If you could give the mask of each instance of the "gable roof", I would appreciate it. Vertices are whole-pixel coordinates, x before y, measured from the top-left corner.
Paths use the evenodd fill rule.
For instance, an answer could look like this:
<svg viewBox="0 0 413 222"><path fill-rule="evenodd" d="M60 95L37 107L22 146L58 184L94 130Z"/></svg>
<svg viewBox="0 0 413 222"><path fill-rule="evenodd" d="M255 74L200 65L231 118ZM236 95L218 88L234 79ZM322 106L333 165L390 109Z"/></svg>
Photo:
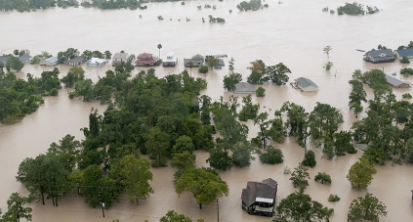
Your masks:
<svg viewBox="0 0 413 222"><path fill-rule="evenodd" d="M148 59L152 59L153 55L149 53L141 53L143 54L139 54L137 58L138 59L147 60Z"/></svg>
<svg viewBox="0 0 413 222"><path fill-rule="evenodd" d="M313 86L318 87L313 81L309 79L304 77L301 77L297 79L296 80L298 84L301 88L305 88L309 86Z"/></svg>
<svg viewBox="0 0 413 222"><path fill-rule="evenodd" d="M58 61L58 57L56 56L52 57L51 57L43 61L45 61L51 63L57 63Z"/></svg>
<svg viewBox="0 0 413 222"><path fill-rule="evenodd" d="M405 83L405 82L394 77L386 74L385 76L388 84L390 84L394 86L398 86Z"/></svg>
<svg viewBox="0 0 413 222"><path fill-rule="evenodd" d="M255 93L255 89L254 85L251 84L246 82L241 82L236 84L235 85L235 91L254 91Z"/></svg>
<svg viewBox="0 0 413 222"><path fill-rule="evenodd" d="M23 62L31 59L33 57L31 56L26 54L21 56L20 55L19 59L22 63Z"/></svg>
<svg viewBox="0 0 413 222"><path fill-rule="evenodd" d="M202 59L203 61L204 58L205 57L199 54L197 54L195 55L190 59Z"/></svg>
<svg viewBox="0 0 413 222"><path fill-rule="evenodd" d="M125 59L125 61L128 57L128 54L126 53L115 53L115 56L114 54L113 59Z"/></svg>
<svg viewBox="0 0 413 222"><path fill-rule="evenodd" d="M256 202L257 198L274 199L276 194L277 188L277 182L271 179L271 178L267 178L269 179L264 180L260 183L261 182L254 182L248 181L246 189L243 189L242 192L241 198L244 203L249 207L250 206Z"/></svg>
<svg viewBox="0 0 413 222"><path fill-rule="evenodd" d="M76 63L84 61L86 61L86 58L83 56L79 56L77 57L72 59L67 62L72 63Z"/></svg>
<svg viewBox="0 0 413 222"><path fill-rule="evenodd" d="M388 49L384 50L374 50L367 52L376 60L382 60L395 59L394 55L393 54L392 50Z"/></svg>
<svg viewBox="0 0 413 222"><path fill-rule="evenodd" d="M401 57L404 57L413 56L413 49L404 49L402 50L396 50L397 54Z"/></svg>
<svg viewBox="0 0 413 222"><path fill-rule="evenodd" d="M5 66L9 58L9 56L0 56L0 62L2 62Z"/></svg>

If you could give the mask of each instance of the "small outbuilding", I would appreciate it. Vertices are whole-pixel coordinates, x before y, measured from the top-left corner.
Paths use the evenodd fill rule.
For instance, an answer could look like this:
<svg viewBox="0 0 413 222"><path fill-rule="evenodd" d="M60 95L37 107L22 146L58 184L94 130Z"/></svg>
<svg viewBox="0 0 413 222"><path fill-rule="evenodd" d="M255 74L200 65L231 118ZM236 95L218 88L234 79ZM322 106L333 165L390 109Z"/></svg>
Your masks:
<svg viewBox="0 0 413 222"><path fill-rule="evenodd" d="M246 189L242 189L241 201L242 199L242 209L250 214L257 215L267 216L272 217L274 213L275 200L277 192L277 186L278 186L277 182L270 178L269 178L259 182L254 182L248 181Z"/></svg>
<svg viewBox="0 0 413 222"><path fill-rule="evenodd" d="M410 49L396 50L395 51L396 55L397 54L399 58L406 57L409 59L413 59L413 49L409 48Z"/></svg>
<svg viewBox="0 0 413 222"><path fill-rule="evenodd" d="M51 57L45 60L40 62L40 65L43 66L54 66L58 64L58 57L56 56L52 57Z"/></svg>
<svg viewBox="0 0 413 222"><path fill-rule="evenodd" d="M370 62L375 63L388 62L392 62L396 59L392 51L393 50L387 49L385 50L374 50L370 51L365 54L363 59Z"/></svg>
<svg viewBox="0 0 413 222"><path fill-rule="evenodd" d="M194 56L193 56L189 59L185 59L184 57L184 63L185 67L189 67L189 63L192 61L194 67L198 67L204 64L204 60L205 60L204 56L198 54Z"/></svg>
<svg viewBox="0 0 413 222"><path fill-rule="evenodd" d="M115 66L123 62L125 62L125 63L129 61L130 61L130 59L128 55L128 53L117 53L113 56L112 61L112 66Z"/></svg>
<svg viewBox="0 0 413 222"><path fill-rule="evenodd" d="M164 58L163 62L163 66L165 67L169 66L174 67L178 62L178 58L173 52L169 52L165 58Z"/></svg>
<svg viewBox="0 0 413 222"><path fill-rule="evenodd" d="M386 74L386 77L385 75L388 84L392 87L395 88L409 88L410 86L409 84L392 76Z"/></svg>
<svg viewBox="0 0 413 222"><path fill-rule="evenodd" d="M151 54L147 53L141 53L143 54L139 54L137 58L137 61L135 62L136 66L153 66L155 65L157 61L157 57L155 57Z"/></svg>
<svg viewBox="0 0 413 222"><path fill-rule="evenodd" d="M86 62L86 66L91 67L99 67L104 65L108 62L107 61L106 59L95 58L91 58L90 60Z"/></svg>
<svg viewBox="0 0 413 222"><path fill-rule="evenodd" d="M246 93L250 94L251 93L255 93L256 91L255 86L251 84L246 82L242 82L235 84L235 88L234 93Z"/></svg>
<svg viewBox="0 0 413 222"><path fill-rule="evenodd" d="M72 59L67 62L68 65L73 66L78 66L86 62L86 57L82 56L78 56L78 57Z"/></svg>
<svg viewBox="0 0 413 222"><path fill-rule="evenodd" d="M301 91L307 92L314 91L318 91L318 87L313 81L309 79L304 77L299 77L301 78L295 79L295 87L301 89Z"/></svg>

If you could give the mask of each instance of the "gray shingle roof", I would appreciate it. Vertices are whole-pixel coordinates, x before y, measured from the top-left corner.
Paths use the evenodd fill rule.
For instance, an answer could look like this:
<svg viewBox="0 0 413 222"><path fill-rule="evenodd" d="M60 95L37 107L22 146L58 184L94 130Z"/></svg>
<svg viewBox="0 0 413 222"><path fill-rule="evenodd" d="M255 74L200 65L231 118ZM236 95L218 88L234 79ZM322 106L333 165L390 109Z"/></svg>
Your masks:
<svg viewBox="0 0 413 222"><path fill-rule="evenodd" d="M384 50L375 50L369 51L370 55L376 60L384 60L395 59L394 55L393 54L392 50L388 49Z"/></svg>
<svg viewBox="0 0 413 222"><path fill-rule="evenodd" d="M301 88L305 88L311 85L317 87L318 87L313 81L309 79L304 77L301 77L297 79L296 80L298 84Z"/></svg>
<svg viewBox="0 0 413 222"><path fill-rule="evenodd" d="M235 84L235 91L238 92L255 92L255 88L254 85L253 85L249 83L243 82L239 82L241 83Z"/></svg>
<svg viewBox="0 0 413 222"><path fill-rule="evenodd" d="M51 63L55 63L58 62L58 57L56 56L49 58L44 61L46 61Z"/></svg>
<svg viewBox="0 0 413 222"><path fill-rule="evenodd" d="M9 56L0 56L0 62L1 62L5 65L7 62L9 58Z"/></svg>
<svg viewBox="0 0 413 222"><path fill-rule="evenodd" d="M86 58L84 56L80 56L75 58L74 58L68 61L70 63L76 63L84 61L86 61Z"/></svg>
<svg viewBox="0 0 413 222"><path fill-rule="evenodd" d="M241 198L242 200L247 206L248 207L255 203L257 197L265 198L274 199L276 194L277 188L277 182L269 178L269 179L264 180L260 183L261 182L254 182L248 181L246 189L243 189L242 192Z"/></svg>
<svg viewBox="0 0 413 222"><path fill-rule="evenodd" d="M30 60L32 57L31 56L26 54L27 55L20 56L19 59L22 63L23 62Z"/></svg>
<svg viewBox="0 0 413 222"><path fill-rule="evenodd" d="M113 57L113 59L122 59L126 60L128 58L128 54L126 53L116 53Z"/></svg>
<svg viewBox="0 0 413 222"><path fill-rule="evenodd" d="M394 86L398 86L405 83L405 82L394 77L386 74L387 83L390 84Z"/></svg>
<svg viewBox="0 0 413 222"><path fill-rule="evenodd" d="M396 50L396 52L397 52L399 56L404 57L413 56L413 49L406 49L402 50Z"/></svg>

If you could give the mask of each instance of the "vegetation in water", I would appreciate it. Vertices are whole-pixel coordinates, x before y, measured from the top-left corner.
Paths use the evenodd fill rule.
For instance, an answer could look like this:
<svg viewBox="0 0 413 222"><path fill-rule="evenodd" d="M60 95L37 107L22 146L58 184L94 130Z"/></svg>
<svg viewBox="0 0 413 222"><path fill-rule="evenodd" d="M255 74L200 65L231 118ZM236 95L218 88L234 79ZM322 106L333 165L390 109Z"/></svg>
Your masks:
<svg viewBox="0 0 413 222"><path fill-rule="evenodd" d="M264 97L265 96L265 92L266 90L264 88L260 86L260 87L257 88L256 92L256 96L259 97Z"/></svg>
<svg viewBox="0 0 413 222"><path fill-rule="evenodd" d="M277 85L284 85L288 82L289 78L288 74L292 73L291 72L291 71L287 66L282 63L272 66L266 66L266 64L261 60L257 60L251 63L250 62L251 66L247 68L250 69L251 73L247 80L248 83L255 84L262 84L270 80Z"/></svg>
<svg viewBox="0 0 413 222"><path fill-rule="evenodd" d="M41 54L37 55L34 56L31 61L30 64L39 64L40 62L45 60L51 57L52 57L52 55L45 51L44 50Z"/></svg>
<svg viewBox="0 0 413 222"><path fill-rule="evenodd" d="M261 0L250 0L249 2L245 1L242 1L239 5L238 3L237 8L241 11L248 11L250 10L255 11L259 9L263 8L263 6L261 2ZM268 6L269 5L265 6L268 7Z"/></svg>
<svg viewBox="0 0 413 222"><path fill-rule="evenodd" d="M357 162L353 164L348 173L347 178L350 181L353 188L367 188L367 186L371 184L371 182L373 179L373 175L377 173L374 164L370 163L367 159L363 158Z"/></svg>
<svg viewBox="0 0 413 222"><path fill-rule="evenodd" d="M358 197L352 201L352 202L349 207L348 221L352 222L361 221L366 221L379 222L380 217L385 217L387 216L387 212L385 204L380 201L370 193L368 193L363 197Z"/></svg>
<svg viewBox="0 0 413 222"><path fill-rule="evenodd" d="M328 182L330 185L332 181L330 175L329 175L324 172L320 172L315 176L314 180L322 183L323 184L325 183L323 182Z"/></svg>
<svg viewBox="0 0 413 222"><path fill-rule="evenodd" d="M408 67L404 68L400 70L400 74L405 75L403 76L407 77L411 75L413 75L413 69L411 68L406 68Z"/></svg>
<svg viewBox="0 0 413 222"><path fill-rule="evenodd" d="M235 89L235 85L240 82L242 81L242 75L238 73L232 73L228 75L225 75L223 81L223 85L224 89L225 89L229 91L234 91Z"/></svg>
<svg viewBox="0 0 413 222"><path fill-rule="evenodd" d="M267 164L276 164L283 163L283 157L284 157L281 150L273 147L268 147L265 153L260 154L259 157L261 162Z"/></svg>
<svg viewBox="0 0 413 222"><path fill-rule="evenodd" d="M329 71L333 65L334 64L330 61L328 61L325 66L322 67L325 68L326 71Z"/></svg>
<svg viewBox="0 0 413 222"><path fill-rule="evenodd" d="M216 17L216 18L211 15L209 15L209 23L225 23L225 19L218 17Z"/></svg>
<svg viewBox="0 0 413 222"><path fill-rule="evenodd" d="M198 70L199 73L203 73L203 74L207 73L209 69L208 70L208 66L204 65L201 65Z"/></svg>
<svg viewBox="0 0 413 222"><path fill-rule="evenodd" d="M410 93L406 93L402 95L402 98L405 99L411 99L412 97L412 95Z"/></svg>
<svg viewBox="0 0 413 222"><path fill-rule="evenodd" d="M400 61L401 63L406 64L410 64L410 62L408 58L406 57L402 57L402 59Z"/></svg>
<svg viewBox="0 0 413 222"><path fill-rule="evenodd" d="M329 202L336 202L340 200L340 199L341 198L336 195L330 194L329 198L328 199Z"/></svg>
<svg viewBox="0 0 413 222"><path fill-rule="evenodd" d="M302 163L304 166L308 166L312 168L316 165L315 154L313 151L309 150L305 155L304 159Z"/></svg>
<svg viewBox="0 0 413 222"><path fill-rule="evenodd" d="M337 10L340 13L338 14L342 14L355 15L363 15L365 14L364 7L363 5L356 2L352 3L347 3L343 6L338 7Z"/></svg>
<svg viewBox="0 0 413 222"><path fill-rule="evenodd" d="M291 174L291 178L288 180L291 180L293 184L294 188L300 188L300 190L304 190L309 184L307 179L311 179L309 173L306 171L309 169L301 165L300 166L295 168L293 172Z"/></svg>
<svg viewBox="0 0 413 222"><path fill-rule="evenodd" d="M15 10L19 12L27 12L34 11L42 9L43 10L50 8L57 7L67 8L68 7L78 7L79 3L75 0L69 0L65 1L61 0L44 0L40 1L18 0L2 0L4 1L0 1L0 11L11 11Z"/></svg>

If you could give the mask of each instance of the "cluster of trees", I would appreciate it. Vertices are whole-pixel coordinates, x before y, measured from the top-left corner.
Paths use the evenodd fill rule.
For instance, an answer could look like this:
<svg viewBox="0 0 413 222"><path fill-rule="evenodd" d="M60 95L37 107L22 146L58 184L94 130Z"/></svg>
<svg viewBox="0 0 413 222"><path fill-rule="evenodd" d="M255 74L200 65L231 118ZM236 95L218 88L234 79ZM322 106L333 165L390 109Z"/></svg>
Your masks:
<svg viewBox="0 0 413 222"><path fill-rule="evenodd" d="M258 10L262 8L267 8L268 6L268 4L263 5L261 1L262 0L250 0L249 2L245 1L242 1L241 3L237 5L237 8L241 11L246 11L250 10L254 11Z"/></svg>
<svg viewBox="0 0 413 222"><path fill-rule="evenodd" d="M40 62L52 57L52 55L45 51L44 50L41 54L37 55L34 56L31 61L30 64L39 64Z"/></svg>
<svg viewBox="0 0 413 222"><path fill-rule="evenodd" d="M266 66L264 62L261 60L256 60L255 62L251 62L251 67L247 68L251 70L251 73L247 80L248 83L253 84L262 84L270 80L277 85L284 85L288 82L289 78L287 74L291 73L291 70L286 66L282 63L280 63L274 66Z"/></svg>
<svg viewBox="0 0 413 222"><path fill-rule="evenodd" d="M405 75L403 76L407 77L411 75L413 75L413 69L411 68L406 68L408 67L404 68L400 70L400 74Z"/></svg>
<svg viewBox="0 0 413 222"><path fill-rule="evenodd" d="M403 45L399 46L397 50L410 49L412 49L413 47L413 41L409 41L411 42L406 46Z"/></svg>
<svg viewBox="0 0 413 222"><path fill-rule="evenodd" d="M29 114L37 110L40 105L44 103L42 96L54 96L58 94L57 90L61 88L59 79L58 78L59 71L56 67L53 71L45 71L42 73L40 78L33 78L32 74L27 74L28 80L19 79L11 72L5 74L1 68L0 73L0 122L5 123L12 123L22 118L25 114Z"/></svg>
<svg viewBox="0 0 413 222"><path fill-rule="evenodd" d="M365 13L364 7L363 5L356 2L352 3L345 3L345 5L337 8L338 15L346 14L351 15L364 15Z"/></svg>
<svg viewBox="0 0 413 222"><path fill-rule="evenodd" d="M21 197L18 193L12 193L8 201L7 200L8 210L5 214L1 215L2 213L1 208L0 211L0 222L19 222L20 218L24 218L28 221L31 221L32 217L31 215L32 209L29 207L25 207L24 205L29 202L29 199L25 197Z"/></svg>
<svg viewBox="0 0 413 222"><path fill-rule="evenodd" d="M72 48L68 48L66 51L62 51L57 54L58 58L59 65L60 64L64 64L68 61L79 56L80 52L76 49Z"/></svg>
<svg viewBox="0 0 413 222"><path fill-rule="evenodd" d="M214 17L211 15L209 15L209 23L225 23L225 19L218 17Z"/></svg>
<svg viewBox="0 0 413 222"><path fill-rule="evenodd" d="M14 57L16 56L9 54L11 55L4 55L8 57L6 64L0 61L0 72L4 74L4 70L2 69L6 68L6 71L9 72L13 69L13 70L20 71L24 66L24 64L20 61L19 57Z"/></svg>
<svg viewBox="0 0 413 222"><path fill-rule="evenodd" d="M353 123L352 129L354 130L353 137L356 142L363 144L369 144L369 149L362 155L372 163L379 164L383 164L388 160L393 160L399 164L403 160L407 162L413 162L413 145L412 132L413 124L411 120L411 116L413 105L407 101L397 101L395 96L392 92L392 89L387 83L384 72L378 69L373 69L356 78L367 84L373 89L374 99L368 101L368 107L366 111L367 117Z"/></svg>
<svg viewBox="0 0 413 222"><path fill-rule="evenodd" d="M367 95L363 87L363 83L359 79L362 75L360 70L356 70L353 74L354 79L349 81L349 84L353 85L352 86L352 91L350 94L349 99L350 99L349 103L350 109L353 109L356 116L357 117L359 112L360 113L363 109L363 107L361 103L362 101L367 102L366 95L367 97Z"/></svg>
<svg viewBox="0 0 413 222"><path fill-rule="evenodd" d="M91 58L95 58L106 59L110 60L112 56L112 53L109 51L108 50L102 53L102 52L96 50L96 51L85 50L82 54L86 59L86 60L90 60Z"/></svg>
<svg viewBox="0 0 413 222"><path fill-rule="evenodd" d="M52 7L56 7L56 3L58 7L60 7L65 8L71 6L78 7L79 3L75 0L69 0L65 1L61 0L42 0L38 1L26 0L0 0L0 11L11 11L16 10L20 12L26 12L35 11L39 9L43 10Z"/></svg>
<svg viewBox="0 0 413 222"><path fill-rule="evenodd" d="M141 3L146 3L150 1L127 0L119 0L115 1L111 0L92 0L91 2L85 1L82 2L81 5L86 8L97 7L95 8L104 9L126 9L128 8L132 10L135 10L139 8L144 9L148 8L145 6L141 6Z"/></svg>

